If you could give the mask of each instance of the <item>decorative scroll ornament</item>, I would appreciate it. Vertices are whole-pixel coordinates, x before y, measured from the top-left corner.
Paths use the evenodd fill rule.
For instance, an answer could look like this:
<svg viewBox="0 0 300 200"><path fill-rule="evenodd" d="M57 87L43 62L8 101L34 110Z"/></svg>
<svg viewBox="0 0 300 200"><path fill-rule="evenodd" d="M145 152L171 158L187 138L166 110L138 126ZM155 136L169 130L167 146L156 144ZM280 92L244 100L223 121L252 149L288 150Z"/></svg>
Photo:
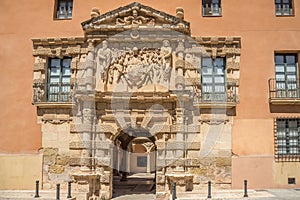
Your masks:
<svg viewBox="0 0 300 200"><path fill-rule="evenodd" d="M43 119L41 120L45 123L55 124L53 125L58 125L70 122L69 118L68 120L66 119Z"/></svg>
<svg viewBox="0 0 300 200"><path fill-rule="evenodd" d="M121 18L117 18L116 21L116 25L154 25L155 23L155 19L151 17L144 17L139 15L137 9L133 9L132 14L132 15Z"/></svg>

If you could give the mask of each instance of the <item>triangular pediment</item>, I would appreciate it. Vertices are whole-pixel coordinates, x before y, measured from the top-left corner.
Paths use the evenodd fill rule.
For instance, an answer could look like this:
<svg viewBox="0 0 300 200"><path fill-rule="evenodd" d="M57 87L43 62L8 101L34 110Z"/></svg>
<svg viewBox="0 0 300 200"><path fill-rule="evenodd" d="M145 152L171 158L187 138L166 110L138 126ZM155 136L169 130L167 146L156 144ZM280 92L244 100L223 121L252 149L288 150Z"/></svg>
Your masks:
<svg viewBox="0 0 300 200"><path fill-rule="evenodd" d="M82 26L84 31L88 34L92 34L94 32L99 32L104 33L115 32L113 33L129 30L138 28L143 29L159 29L172 30L180 32L185 34L190 35L190 24L183 19L183 11L180 7L176 11L176 16L174 16L147 6L141 4L137 2L134 2L130 4L116 9L101 15L96 11L92 11L91 16L92 18L86 21L82 22Z"/></svg>

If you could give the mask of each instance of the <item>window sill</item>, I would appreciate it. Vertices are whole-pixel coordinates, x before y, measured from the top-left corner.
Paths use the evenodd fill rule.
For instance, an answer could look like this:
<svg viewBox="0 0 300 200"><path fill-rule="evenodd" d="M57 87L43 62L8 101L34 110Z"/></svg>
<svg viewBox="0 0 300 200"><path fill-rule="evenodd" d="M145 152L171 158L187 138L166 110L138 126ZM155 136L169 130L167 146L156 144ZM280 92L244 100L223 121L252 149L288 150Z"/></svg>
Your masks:
<svg viewBox="0 0 300 200"><path fill-rule="evenodd" d="M222 17L222 14L218 15L202 15L202 17Z"/></svg>
<svg viewBox="0 0 300 200"><path fill-rule="evenodd" d="M296 98L297 97L293 98L270 98L269 101L270 104L279 105L300 105L300 98Z"/></svg>
<svg viewBox="0 0 300 200"><path fill-rule="evenodd" d="M279 17L295 17L295 14L287 15L282 15L284 14L278 15L277 14L274 16Z"/></svg>
<svg viewBox="0 0 300 200"><path fill-rule="evenodd" d="M194 103L194 106L200 108L232 108L236 107L237 103L235 102L197 102L199 103Z"/></svg>
<svg viewBox="0 0 300 200"><path fill-rule="evenodd" d="M54 21L61 21L68 20L72 20L72 18L53 18Z"/></svg>
<svg viewBox="0 0 300 200"><path fill-rule="evenodd" d="M75 104L72 102L33 102L32 104L38 107L39 108L72 108Z"/></svg>

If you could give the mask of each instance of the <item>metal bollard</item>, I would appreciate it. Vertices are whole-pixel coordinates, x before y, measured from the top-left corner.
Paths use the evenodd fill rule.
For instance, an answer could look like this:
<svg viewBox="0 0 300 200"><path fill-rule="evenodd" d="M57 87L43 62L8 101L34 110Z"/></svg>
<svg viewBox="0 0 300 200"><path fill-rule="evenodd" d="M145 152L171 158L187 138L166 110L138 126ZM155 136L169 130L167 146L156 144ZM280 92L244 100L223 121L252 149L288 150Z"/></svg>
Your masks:
<svg viewBox="0 0 300 200"><path fill-rule="evenodd" d="M56 184L56 200L60 200L60 184Z"/></svg>
<svg viewBox="0 0 300 200"><path fill-rule="evenodd" d="M172 200L175 200L177 198L176 195L176 182L174 182L172 186Z"/></svg>
<svg viewBox="0 0 300 200"><path fill-rule="evenodd" d="M39 180L36 180L36 187L35 194L34 198L38 198L39 196Z"/></svg>
<svg viewBox="0 0 300 200"><path fill-rule="evenodd" d="M247 188L247 180L244 180L244 197L248 197Z"/></svg>
<svg viewBox="0 0 300 200"><path fill-rule="evenodd" d="M211 181L208 181L208 194L207 198L211 198L212 197L211 194Z"/></svg>
<svg viewBox="0 0 300 200"><path fill-rule="evenodd" d="M71 182L68 182L68 193L67 198L72 198L71 193Z"/></svg>

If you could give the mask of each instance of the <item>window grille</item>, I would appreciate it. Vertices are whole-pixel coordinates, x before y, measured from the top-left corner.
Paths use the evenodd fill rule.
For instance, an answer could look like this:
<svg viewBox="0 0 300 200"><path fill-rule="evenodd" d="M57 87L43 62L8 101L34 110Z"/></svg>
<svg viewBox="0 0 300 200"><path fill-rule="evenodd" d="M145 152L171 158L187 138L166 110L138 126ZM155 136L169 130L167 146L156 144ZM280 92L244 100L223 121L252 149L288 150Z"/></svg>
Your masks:
<svg viewBox="0 0 300 200"><path fill-rule="evenodd" d="M71 70L70 66L71 62L71 58L66 58L62 59L56 58L51 58L49 61L48 79L47 88L47 101L50 102L66 102L70 101L70 86Z"/></svg>
<svg viewBox="0 0 300 200"><path fill-rule="evenodd" d="M72 17L73 1L74 0L57 0L56 13L56 19L71 19Z"/></svg>
<svg viewBox="0 0 300 200"><path fill-rule="evenodd" d="M293 0L275 0L275 11L277 16L293 15Z"/></svg>
<svg viewBox="0 0 300 200"><path fill-rule="evenodd" d="M214 59L208 57L204 57L203 59L202 57L202 64L201 68L202 74L202 90L201 94L202 98L202 101L207 102L209 101L214 102L225 102L227 101L225 84L225 59L223 58L218 57Z"/></svg>
<svg viewBox="0 0 300 200"><path fill-rule="evenodd" d="M202 0L202 12L203 16L221 16L221 0Z"/></svg>
<svg viewBox="0 0 300 200"><path fill-rule="evenodd" d="M275 122L276 123L275 128L275 154L276 160L283 161L300 161L300 119L294 119L286 118L288 119L277 118Z"/></svg>

